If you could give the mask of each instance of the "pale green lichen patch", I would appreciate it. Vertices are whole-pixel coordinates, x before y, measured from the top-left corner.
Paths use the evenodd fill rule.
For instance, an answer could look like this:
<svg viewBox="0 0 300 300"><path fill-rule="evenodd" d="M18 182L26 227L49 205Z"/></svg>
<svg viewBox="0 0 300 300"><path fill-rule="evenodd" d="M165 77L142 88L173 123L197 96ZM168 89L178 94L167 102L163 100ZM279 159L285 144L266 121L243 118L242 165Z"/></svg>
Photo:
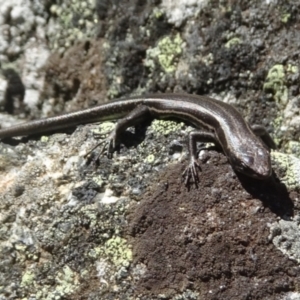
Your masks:
<svg viewBox="0 0 300 300"><path fill-rule="evenodd" d="M288 90L286 84L284 65L277 64L272 67L269 71L267 76L266 81L263 86L263 89L267 92L272 92L274 95L274 99L279 103L283 103L281 104L286 105L288 100Z"/></svg>
<svg viewBox="0 0 300 300"><path fill-rule="evenodd" d="M287 72L293 73L294 74L298 73L299 69L298 66L293 65L289 64L287 66Z"/></svg>
<svg viewBox="0 0 300 300"><path fill-rule="evenodd" d="M157 7L154 7L153 11L152 13L154 17L158 19L160 18L164 15L164 11L163 11Z"/></svg>
<svg viewBox="0 0 300 300"><path fill-rule="evenodd" d="M300 160L293 155L280 153L281 152L272 151L272 159L278 167L283 175L280 179L286 186L288 190L290 190L295 189L300 187Z"/></svg>
<svg viewBox="0 0 300 300"><path fill-rule="evenodd" d="M35 275L32 271L28 270L23 274L21 282L21 284L22 287L33 285L31 284L33 283L35 279Z"/></svg>
<svg viewBox="0 0 300 300"><path fill-rule="evenodd" d="M283 13L281 16L281 22L286 24L290 19L291 18L291 14L289 13Z"/></svg>
<svg viewBox="0 0 300 300"><path fill-rule="evenodd" d="M96 25L98 21L95 9L95 4L93 0L84 1L82 2L75 0L69 0L65 1L58 1L50 7L50 11L53 17L51 19L51 28L48 33L50 47L56 50L63 51L77 41L89 37L93 36Z"/></svg>
<svg viewBox="0 0 300 300"><path fill-rule="evenodd" d="M102 176L99 176L95 177L97 176L93 177L92 179L99 187L103 187L105 183L105 181L100 177Z"/></svg>
<svg viewBox="0 0 300 300"><path fill-rule="evenodd" d="M160 120L154 120L152 123L152 127L154 131L162 135L167 135L173 132L177 132L183 129L184 125L184 123L183 122L179 122Z"/></svg>
<svg viewBox="0 0 300 300"><path fill-rule="evenodd" d="M78 275L74 272L67 266L65 266L62 271L57 274L56 279L58 286L56 287L56 291L52 294L57 294L62 296L66 296L71 294L75 292L76 288L78 288L78 284L79 280L78 279ZM48 298L51 299L53 298Z"/></svg>
<svg viewBox="0 0 300 300"><path fill-rule="evenodd" d="M152 164L153 164L155 160L155 156L152 154L151 154L147 156L145 160L147 163Z"/></svg>
<svg viewBox="0 0 300 300"><path fill-rule="evenodd" d="M228 49L232 47L241 43L241 39L236 37L233 38L230 39L230 41L229 39L225 45L225 48L229 48Z"/></svg>
<svg viewBox="0 0 300 300"><path fill-rule="evenodd" d="M112 274L127 273L126 269L129 267L132 260L132 251L130 247L125 239L118 236L114 236L107 240L103 245L95 247L89 250L87 254L89 258L93 259L96 263L97 275L101 284L108 286L110 281L113 280Z"/></svg>
<svg viewBox="0 0 300 300"><path fill-rule="evenodd" d="M35 295L35 299L51 300L55 299L56 300L69 299L68 297L73 294L78 290L79 286L79 275L71 270L71 268L67 266L63 266L65 267L55 275L56 286L52 287L47 285L43 286L34 286L37 291Z"/></svg>
<svg viewBox="0 0 300 300"><path fill-rule="evenodd" d="M180 56L182 52L182 47L183 41L179 33L173 38L169 37L165 37L158 42L156 47L147 50L147 57L145 63L150 69L154 69L155 65L155 61L158 61L165 73L175 72L177 65L176 59Z"/></svg>
<svg viewBox="0 0 300 300"><path fill-rule="evenodd" d="M89 220L91 228L92 227L94 227L97 223L98 219L97 218L97 212L93 207L93 205L88 205L86 206L85 206L80 209L80 213L82 213L84 217L85 217Z"/></svg>
<svg viewBox="0 0 300 300"><path fill-rule="evenodd" d="M285 150L287 153L297 155L295 156L300 157L300 143L299 141L295 141L291 140L290 142L289 140L285 146Z"/></svg>
<svg viewBox="0 0 300 300"><path fill-rule="evenodd" d="M110 239L105 243L104 247L104 251L107 256L111 258L112 262L116 265L123 265L124 263L132 261L132 251L128 244L126 240L118 236L115 236Z"/></svg>
<svg viewBox="0 0 300 300"><path fill-rule="evenodd" d="M45 143L49 141L49 137L45 136L42 136L41 138L41 142L45 142Z"/></svg>
<svg viewBox="0 0 300 300"><path fill-rule="evenodd" d="M274 94L274 98L276 102L284 106L287 104L288 100L288 89L286 83L286 78L287 74L294 74L298 72L298 67L290 64L289 63L286 67L280 64L275 64L269 71L265 82L263 86L264 91L268 92L272 92Z"/></svg>
<svg viewBox="0 0 300 300"><path fill-rule="evenodd" d="M93 131L95 134L106 135L104 134L109 134L114 128L116 124L115 123L110 121L105 121L107 122L100 123L99 126L98 125L96 129L93 129Z"/></svg>
<svg viewBox="0 0 300 300"><path fill-rule="evenodd" d="M99 258L100 254L103 252L101 247L99 246L100 247L96 247L92 249L90 249L87 255L88 255L88 257L97 260L95 259Z"/></svg>
<svg viewBox="0 0 300 300"><path fill-rule="evenodd" d="M287 120L285 119L284 119L282 115L279 115L271 121L271 125L274 129L272 132L272 137L276 145L279 145L282 141L282 128L285 126L284 123Z"/></svg>
<svg viewBox="0 0 300 300"><path fill-rule="evenodd" d="M128 265L128 263L132 261L132 251L130 247L125 239L120 237L121 236L113 236L113 237L106 241L104 245L95 248L90 251L89 250L88 256L94 258L100 258L105 259L109 261L115 265L115 266Z"/></svg>

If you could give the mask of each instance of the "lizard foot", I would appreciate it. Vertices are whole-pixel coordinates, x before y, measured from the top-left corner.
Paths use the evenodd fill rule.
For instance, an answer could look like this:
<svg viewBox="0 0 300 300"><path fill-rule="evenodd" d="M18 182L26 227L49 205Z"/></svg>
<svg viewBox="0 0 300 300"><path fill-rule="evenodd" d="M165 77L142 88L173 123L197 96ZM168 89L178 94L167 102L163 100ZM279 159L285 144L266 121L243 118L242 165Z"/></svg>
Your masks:
<svg viewBox="0 0 300 300"><path fill-rule="evenodd" d="M98 160L100 156L104 154L104 152L107 157L111 158L113 152L115 148L116 144L115 132L113 131L108 137L99 143L96 144L85 156L86 159L94 150L100 146L101 146L101 148L99 153L97 156L96 160Z"/></svg>
<svg viewBox="0 0 300 300"><path fill-rule="evenodd" d="M182 174L182 175L185 179L185 185L188 185L190 180L191 177L196 186L197 186L199 181L198 170L197 170L198 168L201 172L201 168L199 164L196 159L192 157L190 160L189 164L186 168Z"/></svg>

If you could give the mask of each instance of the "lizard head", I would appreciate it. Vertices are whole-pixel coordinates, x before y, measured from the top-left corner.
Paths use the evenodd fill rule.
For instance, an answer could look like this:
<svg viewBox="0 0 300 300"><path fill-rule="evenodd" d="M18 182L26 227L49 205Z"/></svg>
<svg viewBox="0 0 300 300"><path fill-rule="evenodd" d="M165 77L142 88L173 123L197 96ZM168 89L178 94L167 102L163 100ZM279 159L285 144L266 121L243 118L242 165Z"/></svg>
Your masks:
<svg viewBox="0 0 300 300"><path fill-rule="evenodd" d="M249 142L239 145L238 149L229 155L230 162L236 171L240 172L248 176L259 179L266 179L270 177L272 173L271 160L269 151L263 143L256 137Z"/></svg>

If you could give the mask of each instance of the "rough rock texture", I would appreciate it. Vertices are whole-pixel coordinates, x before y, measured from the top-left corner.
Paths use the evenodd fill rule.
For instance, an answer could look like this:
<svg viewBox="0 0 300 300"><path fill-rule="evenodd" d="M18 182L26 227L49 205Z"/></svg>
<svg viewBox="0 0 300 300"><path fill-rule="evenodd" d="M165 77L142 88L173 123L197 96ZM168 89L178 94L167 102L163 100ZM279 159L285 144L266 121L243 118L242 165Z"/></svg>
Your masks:
<svg viewBox="0 0 300 300"><path fill-rule="evenodd" d="M171 1L163 0L131 1L103 0L78 2L74 1L22 0L0 1L0 57L1 61L0 92L1 126L5 127L21 121L39 118L88 107L114 98L149 92L184 92L209 95L235 105L250 123L265 125L279 146L272 154L273 177L266 181L258 181L235 173L224 155L212 147L200 152L201 180L198 187L184 185L181 175L187 163L185 140L187 134L192 128L182 123L171 121L152 121L125 132L113 157L98 156L99 148L86 158L86 154L97 142L95 135L100 132L100 138L114 126L110 122L88 125L58 133L1 141L0 150L0 299L251 299L300 299L299 235L300 199L300 117L299 71L300 25L300 4L295 1Z"/></svg>

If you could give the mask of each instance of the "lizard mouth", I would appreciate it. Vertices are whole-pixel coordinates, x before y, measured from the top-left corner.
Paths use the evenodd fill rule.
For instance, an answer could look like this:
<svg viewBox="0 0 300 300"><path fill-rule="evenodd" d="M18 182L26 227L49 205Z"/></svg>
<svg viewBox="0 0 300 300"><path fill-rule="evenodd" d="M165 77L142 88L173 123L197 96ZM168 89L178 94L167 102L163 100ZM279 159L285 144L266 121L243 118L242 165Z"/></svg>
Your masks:
<svg viewBox="0 0 300 300"><path fill-rule="evenodd" d="M271 176L272 172L272 168L267 166L259 166L259 167L255 169L251 168L245 168L243 167L238 169L238 171L250 177L257 179L263 180L267 179Z"/></svg>

